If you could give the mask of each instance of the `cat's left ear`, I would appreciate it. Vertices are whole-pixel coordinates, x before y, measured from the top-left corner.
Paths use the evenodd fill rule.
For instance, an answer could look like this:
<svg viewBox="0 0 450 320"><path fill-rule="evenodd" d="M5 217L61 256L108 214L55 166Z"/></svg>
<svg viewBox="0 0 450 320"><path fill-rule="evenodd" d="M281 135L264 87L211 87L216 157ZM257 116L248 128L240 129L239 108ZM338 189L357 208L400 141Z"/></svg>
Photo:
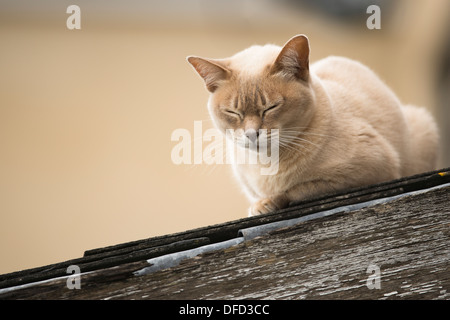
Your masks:
<svg viewBox="0 0 450 320"><path fill-rule="evenodd" d="M308 38L304 35L297 35L292 38L286 43L272 66L271 70L272 74L278 73L289 78L293 78L308 81L309 77L309 56L310 50Z"/></svg>
<svg viewBox="0 0 450 320"><path fill-rule="evenodd" d="M207 89L212 93L218 88L221 82L228 79L231 72L227 69L222 61L191 56L188 56L187 60L204 80L206 85Z"/></svg>

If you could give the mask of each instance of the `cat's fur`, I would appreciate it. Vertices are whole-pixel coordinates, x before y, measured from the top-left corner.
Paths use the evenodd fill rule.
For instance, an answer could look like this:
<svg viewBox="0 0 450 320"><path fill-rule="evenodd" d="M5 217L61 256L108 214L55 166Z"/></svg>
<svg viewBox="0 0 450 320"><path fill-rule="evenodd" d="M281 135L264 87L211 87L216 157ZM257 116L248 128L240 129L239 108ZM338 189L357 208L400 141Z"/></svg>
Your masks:
<svg viewBox="0 0 450 320"><path fill-rule="evenodd" d="M438 132L434 120L425 109L402 104L391 90L369 69L358 62L343 57L328 57L309 66L309 42L306 36L300 34L290 39L282 48L274 45L253 46L227 59L207 59L188 56L188 60L204 80L211 94L207 105L216 127L223 132L227 129L242 129L246 132L236 140L250 144L259 142L254 130L269 129L279 129L280 150L278 172L273 175L261 175L257 165L235 164L234 169L236 175L252 203L249 211L250 215L265 213L286 207L289 203L335 191L382 182L434 169L437 161Z"/></svg>

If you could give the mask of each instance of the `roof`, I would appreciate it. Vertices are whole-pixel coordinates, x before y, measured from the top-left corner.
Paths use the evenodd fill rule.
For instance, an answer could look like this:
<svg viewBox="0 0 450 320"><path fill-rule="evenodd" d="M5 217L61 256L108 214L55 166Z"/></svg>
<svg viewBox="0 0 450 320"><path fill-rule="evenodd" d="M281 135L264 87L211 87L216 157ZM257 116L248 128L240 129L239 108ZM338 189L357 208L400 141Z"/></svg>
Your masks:
<svg viewBox="0 0 450 320"><path fill-rule="evenodd" d="M448 268L450 257L450 208L450 168L325 196L309 201L301 202L275 213L242 219L172 234L86 251L82 257L46 266L0 275L0 299L322 299L410 299L450 299L450 272ZM82 275L69 273L67 267L76 265ZM68 289L78 281L80 289Z"/></svg>

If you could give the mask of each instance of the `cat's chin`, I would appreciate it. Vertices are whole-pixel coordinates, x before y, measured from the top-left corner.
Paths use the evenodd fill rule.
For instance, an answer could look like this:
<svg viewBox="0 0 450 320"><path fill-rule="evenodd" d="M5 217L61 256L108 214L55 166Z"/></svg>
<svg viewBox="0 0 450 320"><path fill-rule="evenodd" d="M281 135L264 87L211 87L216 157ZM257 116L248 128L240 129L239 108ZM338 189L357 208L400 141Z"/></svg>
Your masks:
<svg viewBox="0 0 450 320"><path fill-rule="evenodd" d="M239 148L243 149L257 153L258 153L258 145L256 144L246 144L236 143L236 144Z"/></svg>
<svg viewBox="0 0 450 320"><path fill-rule="evenodd" d="M264 152L266 154L271 150L272 144L268 143L269 144L258 144L250 143L246 144L242 143L235 143L235 145L242 149L243 149L258 153ZM277 146L277 144L273 144L276 146Z"/></svg>

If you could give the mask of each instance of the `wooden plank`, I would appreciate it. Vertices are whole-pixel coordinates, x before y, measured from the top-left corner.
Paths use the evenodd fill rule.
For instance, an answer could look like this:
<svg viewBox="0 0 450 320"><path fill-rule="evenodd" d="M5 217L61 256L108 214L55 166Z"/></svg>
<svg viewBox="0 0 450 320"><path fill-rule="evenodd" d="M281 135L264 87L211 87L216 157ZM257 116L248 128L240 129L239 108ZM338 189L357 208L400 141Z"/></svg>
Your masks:
<svg viewBox="0 0 450 320"><path fill-rule="evenodd" d="M100 254L105 257L109 254L114 255L115 250L127 250L129 251L138 250L142 247L165 245L171 242L200 237L209 237L211 242L218 242L228 240L236 237L238 230L250 227L298 217L321 211L328 210L338 207L392 196L408 192L422 189L450 182L450 168L449 168L404 178L370 186L366 186L333 194L324 195L320 197L292 205L288 208L269 214L236 220L216 225L198 228L178 233L130 242L102 248L87 250L83 256L98 255Z"/></svg>
<svg viewBox="0 0 450 320"><path fill-rule="evenodd" d="M133 251L117 252L112 256L110 255L105 257L91 256L84 258L73 259L41 268L32 269L31 271L27 270L3 276L3 278L0 282L0 288L6 288L24 284L68 275L67 268L72 265L76 265L81 269L81 273L120 265L145 260L166 254L195 248L206 245L210 243L209 238L205 237L195 238L196 239L183 240L160 246L145 248Z"/></svg>
<svg viewBox="0 0 450 320"><path fill-rule="evenodd" d="M82 275L82 283L80 283L80 290L89 288L89 290L96 286L103 283L105 286L109 283L123 281L134 276L134 272L148 266L147 261L140 261L138 262L126 263L119 266L99 269L90 273ZM62 295L57 299L70 299L72 291L77 289L69 289L67 285L68 279L66 278L55 278L36 285L31 285L19 291L22 293L20 299L55 299L54 292L58 292ZM7 299L16 294L12 291L0 295L2 299ZM65 288L64 291L60 289Z"/></svg>
<svg viewBox="0 0 450 320"><path fill-rule="evenodd" d="M172 252L173 243L181 243L199 238L209 238L210 244L235 238L239 230L255 226L305 216L317 212L332 209L338 207L400 194L445 183L450 181L450 169L442 169L437 171L404 178L371 186L359 188L344 192L328 195L300 203L274 213L255 217L245 218L212 226L204 227L173 234L125 243L113 246L85 251L84 257L46 266L0 275L0 288L41 280L64 275L67 266L74 264L87 264L90 268L94 266L101 268L130 262L128 256L136 256L134 252L145 252L149 249L152 253L148 258ZM153 249L158 247L163 249Z"/></svg>
<svg viewBox="0 0 450 320"><path fill-rule="evenodd" d="M81 277L82 290L68 290L62 282L51 287L36 287L33 295L26 288L0 295L4 299L28 298L37 299L44 297L48 299L450 299L450 273L449 269L450 255L450 187L444 187L421 194L407 196L382 204L348 213L340 213L287 228L233 247L186 260L176 267L139 277L128 277L104 282L91 279L83 286L84 281ZM373 284L375 275L367 272L370 266L378 267L380 289L370 289L367 284Z"/></svg>

